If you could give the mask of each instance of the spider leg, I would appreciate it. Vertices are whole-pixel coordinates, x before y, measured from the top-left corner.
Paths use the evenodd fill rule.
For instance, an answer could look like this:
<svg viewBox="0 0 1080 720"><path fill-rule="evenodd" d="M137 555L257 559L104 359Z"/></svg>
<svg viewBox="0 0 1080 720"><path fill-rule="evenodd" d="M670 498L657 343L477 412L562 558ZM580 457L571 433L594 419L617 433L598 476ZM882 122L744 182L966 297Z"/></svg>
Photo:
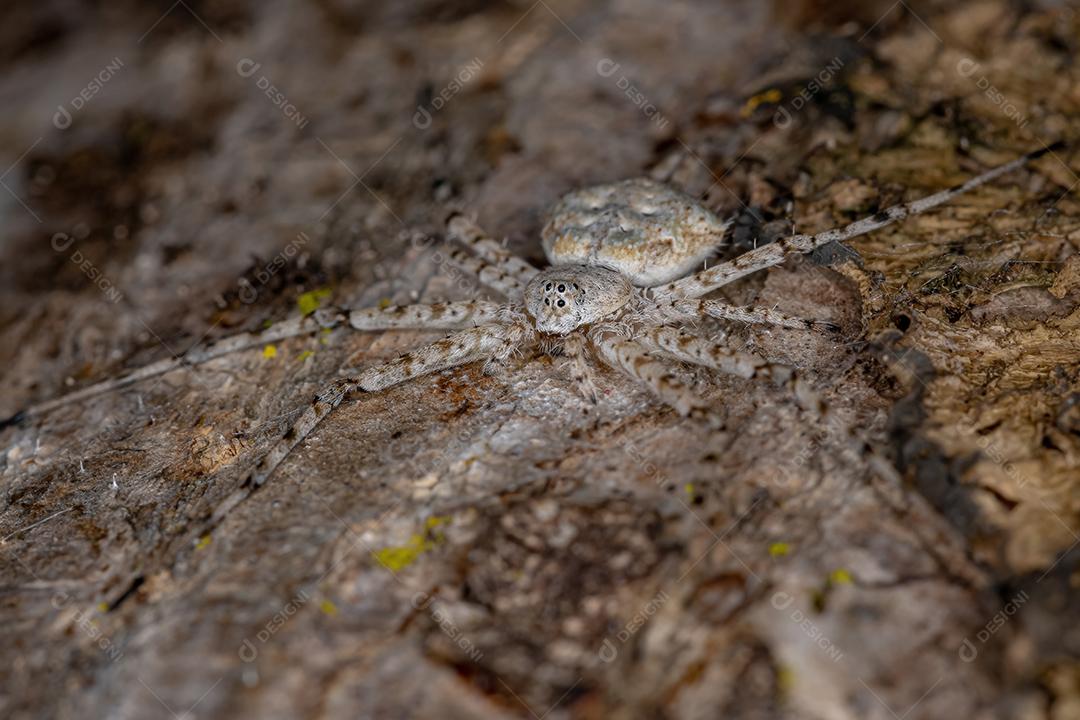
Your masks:
<svg viewBox="0 0 1080 720"><path fill-rule="evenodd" d="M641 343L661 354L687 363L699 365L748 379L766 379L778 384L787 384L802 407L820 415L824 415L825 410L817 394L795 369L785 365L771 363L755 355L736 351L720 344L677 328L662 326L655 326L646 330Z"/></svg>
<svg viewBox="0 0 1080 720"><path fill-rule="evenodd" d="M724 320L731 320L753 324L765 324L794 329L822 329L834 332L839 331L839 326L832 322L794 317L766 308L736 306L722 301L712 300L679 300L673 299L667 303L663 302L657 303L663 316L672 320L684 320L705 315Z"/></svg>
<svg viewBox="0 0 1080 720"><path fill-rule="evenodd" d="M313 399L310 405L284 435L258 463L249 480L255 486L262 485L274 470L280 465L296 446L309 436L323 419L339 406L344 399L360 387L356 378L343 378L334 381Z"/></svg>
<svg viewBox="0 0 1080 720"><path fill-rule="evenodd" d="M349 324L353 329L365 331L395 329L438 329L457 330L496 322L500 317L501 305L485 301L464 301L460 302L425 304L416 304L405 306L391 306L384 308L366 308L350 310L347 314Z"/></svg>
<svg viewBox="0 0 1080 720"><path fill-rule="evenodd" d="M251 481L255 486L262 485L297 445L304 441L327 416L349 395L357 391L372 392L383 390L411 379L479 360L507 357L529 339L530 331L525 325L513 324L489 325L463 330L383 364L369 368L352 377L336 380L312 400L311 404L267 454L262 458L252 474Z"/></svg>
<svg viewBox="0 0 1080 720"><path fill-rule="evenodd" d="M598 402L595 384L592 369L587 360L585 338L579 333L573 333L565 337L562 348L570 361L573 382L583 397L594 405Z"/></svg>
<svg viewBox="0 0 1080 720"><path fill-rule="evenodd" d="M656 352L680 361L701 366L746 379L763 378L781 382L789 380L793 371L790 367L770 363L755 355L734 350L724 345L677 328L666 326L654 326L647 329L639 342Z"/></svg>
<svg viewBox="0 0 1080 720"><path fill-rule="evenodd" d="M486 325L454 333L440 340L405 354L388 362L361 372L357 379L360 388L369 392L385 389L414 378L483 359L504 359L529 339L532 330L520 323Z"/></svg>
<svg viewBox="0 0 1080 720"><path fill-rule="evenodd" d="M478 278L482 284L491 288L509 298L522 298L527 281L523 282L520 278L505 269L482 258L471 255L459 248L446 245L437 247L438 252L446 257L450 264Z"/></svg>
<svg viewBox="0 0 1080 720"><path fill-rule="evenodd" d="M674 409L682 416L706 420L714 426L723 425L707 404L691 388L676 377L669 366L652 355L643 344L620 336L614 333L603 333L593 339L593 343L606 364L644 383L660 400Z"/></svg>
<svg viewBox="0 0 1080 720"><path fill-rule="evenodd" d="M8 420L0 421L0 429L46 413L60 407L123 388L143 380L164 374L183 367L195 366L232 353L337 326L347 322L355 330L420 329L461 329L493 322L500 317L500 305L488 301L464 302L348 310L326 308L312 315L285 320L260 331L243 333L207 343L180 356L161 360L53 399L30 406Z"/></svg>
<svg viewBox="0 0 1080 720"><path fill-rule="evenodd" d="M680 297L699 297L750 273L779 264L794 255L810 252L831 242L845 242L911 216L926 212L950 201L960 195L1000 177L1057 148L1060 143L1033 152L981 174L957 186L915 201L896 205L843 227L830 230L814 235L796 235L757 248L734 259L660 287L658 291Z"/></svg>
<svg viewBox="0 0 1080 720"><path fill-rule="evenodd" d="M463 214L454 211L447 220L447 235L471 249L475 254L517 280L523 285L539 272L534 266L505 249L502 245L487 235L475 221Z"/></svg>
<svg viewBox="0 0 1080 720"><path fill-rule="evenodd" d="M176 357L163 359L61 396L32 405L8 420L0 422L0 428L42 415L55 409L128 386L140 381L170 372L181 367L192 366L245 349L336 326L344 321L345 316L338 311L321 311L313 315L286 320L259 331L243 333L207 343Z"/></svg>

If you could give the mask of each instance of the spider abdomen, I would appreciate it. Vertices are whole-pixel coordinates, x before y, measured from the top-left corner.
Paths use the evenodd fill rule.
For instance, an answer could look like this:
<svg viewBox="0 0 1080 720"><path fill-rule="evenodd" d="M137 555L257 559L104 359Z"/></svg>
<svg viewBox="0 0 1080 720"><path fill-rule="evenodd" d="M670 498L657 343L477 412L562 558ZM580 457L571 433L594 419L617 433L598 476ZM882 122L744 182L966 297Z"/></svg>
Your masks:
<svg viewBox="0 0 1080 720"><path fill-rule="evenodd" d="M542 232L543 247L552 265L589 265L609 268L625 276L636 286L654 286L682 276L705 260L722 241L727 225L694 199L663 184L646 178L639 178L611 184L589 187L567 194L552 208Z"/></svg>

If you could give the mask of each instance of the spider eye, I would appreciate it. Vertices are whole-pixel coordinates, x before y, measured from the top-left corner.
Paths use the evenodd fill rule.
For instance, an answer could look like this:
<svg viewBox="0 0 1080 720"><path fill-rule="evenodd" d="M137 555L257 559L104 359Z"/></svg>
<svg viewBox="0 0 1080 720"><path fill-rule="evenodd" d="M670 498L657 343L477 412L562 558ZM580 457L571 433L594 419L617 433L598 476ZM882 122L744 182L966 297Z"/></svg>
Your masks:
<svg viewBox="0 0 1080 720"><path fill-rule="evenodd" d="M549 291L552 289L552 283L548 282L550 283L547 283L545 288L548 292Z"/></svg>
<svg viewBox="0 0 1080 720"><path fill-rule="evenodd" d="M550 300L549 298L545 298L544 303L549 306L550 304Z"/></svg>
<svg viewBox="0 0 1080 720"><path fill-rule="evenodd" d="M566 305L566 304L565 300L561 299L559 299L557 303L559 307L562 307Z"/></svg>
<svg viewBox="0 0 1080 720"><path fill-rule="evenodd" d="M565 291L565 285L560 284L558 287L558 292L560 293L564 293Z"/></svg>

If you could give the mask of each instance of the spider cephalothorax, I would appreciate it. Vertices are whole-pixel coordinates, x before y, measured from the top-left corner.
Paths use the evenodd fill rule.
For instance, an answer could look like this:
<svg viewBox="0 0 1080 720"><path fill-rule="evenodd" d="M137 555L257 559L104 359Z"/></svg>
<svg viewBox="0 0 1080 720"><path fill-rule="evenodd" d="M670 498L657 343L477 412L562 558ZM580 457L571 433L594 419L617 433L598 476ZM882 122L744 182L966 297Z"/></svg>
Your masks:
<svg viewBox="0 0 1080 720"><path fill-rule="evenodd" d="M839 229L785 238L693 274L687 274L721 244L727 224L689 197L652 180L634 180L588 188L566 195L553 209L542 231L542 243L551 267L543 272L505 250L467 217L455 213L448 221L448 235L474 252L446 248L446 257L507 298L505 303L478 300L381 308L340 309L274 324L266 330L233 336L33 407L0 424L0 428L31 418L58 406L243 349L346 323L356 330L441 329L454 331L443 339L335 382L316 398L260 463L253 477L258 484L352 391L375 392L424 375L478 361L495 363L530 348L560 346L569 361L571 377L585 398L597 402L592 370L594 359L637 380L683 416L714 418L710 408L673 370L681 362L745 378L793 379L793 371L745 352L731 350L720 341L694 331L698 319L708 317L802 329L825 329L830 323L787 316L766 308L740 307L703 296L741 277L835 241L845 241L938 206L1051 151L1053 145L979 175L961 185L912 202L894 206Z"/></svg>
<svg viewBox="0 0 1080 720"><path fill-rule="evenodd" d="M524 291L525 306L540 332L563 335L581 326L597 322L611 315L627 304L632 297L633 287L627 278L615 271L600 267L578 266L569 265L553 268L539 273L529 281Z"/></svg>

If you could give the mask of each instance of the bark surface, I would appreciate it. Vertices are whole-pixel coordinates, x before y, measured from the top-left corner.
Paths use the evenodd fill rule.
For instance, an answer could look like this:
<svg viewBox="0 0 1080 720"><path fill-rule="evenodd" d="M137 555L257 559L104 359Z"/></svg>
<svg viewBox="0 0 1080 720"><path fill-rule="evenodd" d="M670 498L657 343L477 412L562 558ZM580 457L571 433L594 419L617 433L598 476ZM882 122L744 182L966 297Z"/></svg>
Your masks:
<svg viewBox="0 0 1080 720"><path fill-rule="evenodd" d="M945 208L739 281L718 296L841 325L840 335L705 322L773 361L798 365L829 406L824 417L801 409L786 389L687 369L686 375L727 421L722 431L681 419L623 376L600 371L596 408L579 399L564 358L528 354L488 373L471 365L346 402L257 490L242 481L313 396L348 369L369 366L441 334L319 332L188 367L0 430L0 715L9 718L993 718L1066 719L1080 715L1080 493L1080 156L1074 144ZM330 303L347 306L471 299L489 294L448 268L415 234L438 231L447 204L465 208L513 250L539 263L542 214L566 190L649 174L699 197L721 217L737 217L725 257L793 231L814 233L936 191L1054 140L1080 138L1080 12L1048 2L777 3L689 0L252 3L212 0L176 4L44 2L0 10L3 186L0 196L0 416L236 332L254 330Z"/></svg>

